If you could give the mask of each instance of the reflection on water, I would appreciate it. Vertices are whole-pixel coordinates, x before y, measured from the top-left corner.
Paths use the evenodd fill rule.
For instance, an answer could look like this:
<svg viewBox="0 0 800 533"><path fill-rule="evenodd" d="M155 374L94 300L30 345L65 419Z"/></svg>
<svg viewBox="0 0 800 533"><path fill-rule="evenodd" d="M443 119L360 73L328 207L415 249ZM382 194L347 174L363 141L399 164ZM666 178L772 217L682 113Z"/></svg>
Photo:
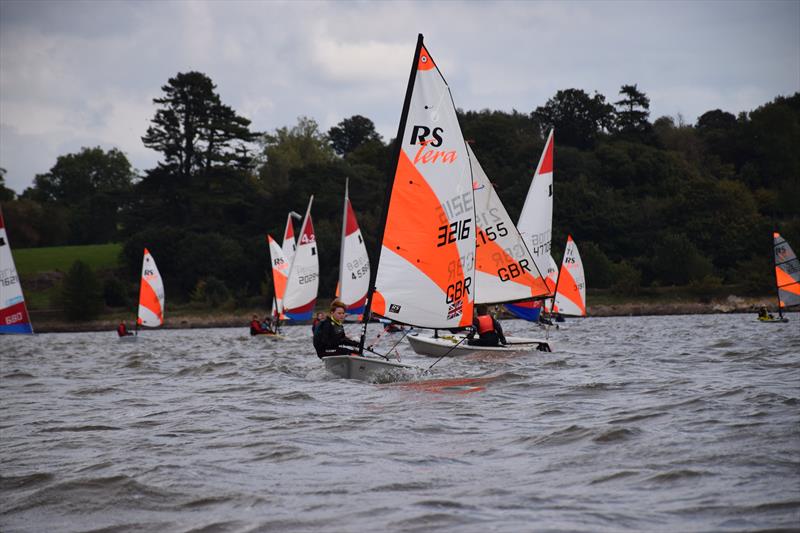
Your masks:
<svg viewBox="0 0 800 533"><path fill-rule="evenodd" d="M251 531L506 531L557 530L594 531L731 531L794 528L800 523L800 315L787 324L760 324L749 314L669 317L594 318L570 321L551 335L556 352L515 355L479 355L443 360L411 382L380 384L343 380L329 375L312 351L309 326L288 327L282 340L248 336L246 329L144 331L138 343L118 343L114 332L0 338L0 531L77 531L108 528L121 531ZM404 342L397 346L403 362L427 368L436 360L418 356ZM505 321L508 334L531 335L526 322ZM388 350L399 336L383 336L379 349Z"/></svg>

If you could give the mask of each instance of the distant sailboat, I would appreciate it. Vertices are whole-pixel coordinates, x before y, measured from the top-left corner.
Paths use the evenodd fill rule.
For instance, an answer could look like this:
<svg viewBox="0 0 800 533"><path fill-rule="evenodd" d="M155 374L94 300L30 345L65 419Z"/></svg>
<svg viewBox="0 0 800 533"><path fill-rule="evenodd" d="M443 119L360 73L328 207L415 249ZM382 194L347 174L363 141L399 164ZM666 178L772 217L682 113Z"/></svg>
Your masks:
<svg viewBox="0 0 800 533"><path fill-rule="evenodd" d="M585 294L586 288L584 270L580 255L577 246L571 236L568 236L561 267L556 284L556 293L553 304L552 311L561 315L582 317L586 316L586 298Z"/></svg>
<svg viewBox="0 0 800 533"><path fill-rule="evenodd" d="M778 294L778 301L779 321L788 322L787 318L783 316L783 311L788 308L793 307L800 306L800 262L792 249L786 240L778 233L774 231L774 258L777 290Z"/></svg>
<svg viewBox="0 0 800 533"><path fill-rule="evenodd" d="M339 277L337 295L346 307L346 313L352 315L359 315L363 314L369 286L370 274L369 260L365 244L348 195L348 182L346 182L340 254Z"/></svg>
<svg viewBox="0 0 800 533"><path fill-rule="evenodd" d="M159 327L164 323L165 297L163 282L154 260L147 248L145 248L143 258L139 297L139 302L136 326L137 334L139 326L152 327ZM119 340L135 340L137 336L122 336Z"/></svg>
<svg viewBox="0 0 800 533"><path fill-rule="evenodd" d="M557 266L551 254L552 223L553 211L553 172L554 150L554 133L551 129L530 186L520 216L517 227L539 269L545 276L547 285L552 294L555 289L556 278L558 274ZM525 302L525 303L505 305L507 309L516 316L531 321L537 321L543 306L538 302Z"/></svg>
<svg viewBox="0 0 800 533"><path fill-rule="evenodd" d="M310 212L313 201L313 196L311 196L302 225L296 251L288 272L283 304L283 312L290 320L302 321L311 319L316 301L319 281L319 266L314 229Z"/></svg>
<svg viewBox="0 0 800 533"><path fill-rule="evenodd" d="M33 334L33 329L25 303L19 279L14 262L3 218L2 211L0 211L0 334Z"/></svg>
<svg viewBox="0 0 800 533"><path fill-rule="evenodd" d="M290 265L284 256L284 252L280 245L273 239L271 235L267 235L267 239L271 261L271 268L273 280L273 307L270 314L279 320L286 318L283 312L283 302L286 289Z"/></svg>

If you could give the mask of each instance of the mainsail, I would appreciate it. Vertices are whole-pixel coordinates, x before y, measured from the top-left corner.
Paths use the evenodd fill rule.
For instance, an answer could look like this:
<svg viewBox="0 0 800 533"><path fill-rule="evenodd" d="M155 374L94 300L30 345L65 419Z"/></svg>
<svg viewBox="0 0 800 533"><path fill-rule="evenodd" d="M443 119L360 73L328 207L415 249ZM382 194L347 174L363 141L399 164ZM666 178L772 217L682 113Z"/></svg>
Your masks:
<svg viewBox="0 0 800 533"><path fill-rule="evenodd" d="M555 262L551 255L552 222L553 210L553 172L554 150L554 131L550 130L547 140L529 188L517 226L522 237L540 272L545 274L547 286L551 294L554 292L558 270ZM507 305L507 309L518 317L534 321L538 319L541 307L537 302Z"/></svg>
<svg viewBox="0 0 800 533"><path fill-rule="evenodd" d="M468 144L468 153L472 163L475 212L477 224L476 234L475 303L492 303L511 302L546 296L551 294L520 234L507 212L495 190Z"/></svg>
<svg viewBox="0 0 800 533"><path fill-rule="evenodd" d="M446 328L463 327L472 323L475 265L475 217L471 167L468 152L457 118L455 106L447 83L424 45L421 33L418 40L396 141L395 170L388 187L385 217L379 259L369 300L371 311L393 321L428 328Z"/></svg>
<svg viewBox="0 0 800 533"><path fill-rule="evenodd" d="M290 266L284 255L282 248L269 234L267 238L270 254L271 261L274 293L273 304L273 314L281 318L285 318L283 315L283 301L287 285L288 273Z"/></svg>
<svg viewBox="0 0 800 533"><path fill-rule="evenodd" d="M0 211L0 334L32 334L33 330L24 299L19 278L17 273L5 227L2 211Z"/></svg>
<svg viewBox="0 0 800 533"><path fill-rule="evenodd" d="M157 327L163 324L164 317L165 301L164 289L162 279L152 256L145 247L144 251L140 289L137 326Z"/></svg>
<svg viewBox="0 0 800 533"><path fill-rule="evenodd" d="M782 317L782 311L787 308L800 305L800 262L792 249L786 240L778 233L774 231L774 256L777 290L778 290L779 312Z"/></svg>
<svg viewBox="0 0 800 533"><path fill-rule="evenodd" d="M348 182L346 182L340 255L339 278L337 295L345 305L347 314L359 315L363 314L369 286L370 274L369 260L365 244L348 195Z"/></svg>
<svg viewBox="0 0 800 533"><path fill-rule="evenodd" d="M556 292L552 311L561 315L578 316L586 316L585 281L584 270L578 249L572 237L568 235L562 263L557 282Z"/></svg>
<svg viewBox="0 0 800 533"><path fill-rule="evenodd" d="M315 235L310 211L313 200L313 194L310 199L302 225L297 249L289 270L283 306L285 315L291 320L309 320L312 316L318 290L319 276L319 267Z"/></svg>
<svg viewBox="0 0 800 533"><path fill-rule="evenodd" d="M282 253L287 265L291 265L296 251L296 243L294 235L293 221L293 217L297 217L300 218L300 216L294 212L290 212L287 217L287 220L281 247L282 249Z"/></svg>

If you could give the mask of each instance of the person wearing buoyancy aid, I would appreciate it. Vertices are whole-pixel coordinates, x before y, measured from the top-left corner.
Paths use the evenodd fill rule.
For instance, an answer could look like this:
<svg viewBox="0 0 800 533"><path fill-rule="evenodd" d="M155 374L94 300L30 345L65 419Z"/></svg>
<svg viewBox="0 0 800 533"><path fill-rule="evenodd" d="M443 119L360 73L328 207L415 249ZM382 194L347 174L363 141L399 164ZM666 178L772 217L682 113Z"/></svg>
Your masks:
<svg viewBox="0 0 800 533"><path fill-rule="evenodd" d="M124 322L120 322L120 323L117 327L117 332L119 337L123 337L133 335L133 334L128 331L126 326Z"/></svg>
<svg viewBox="0 0 800 533"><path fill-rule="evenodd" d="M487 306L483 304L476 305L476 315L473 320L473 325L474 331L468 335L468 344L478 346L493 346L504 345L507 343L500 323L489 314ZM476 332L480 336L476 340L474 337Z"/></svg>
<svg viewBox="0 0 800 533"><path fill-rule="evenodd" d="M359 343L347 337L344 330L343 323L346 312L346 307L340 300L335 300L331 303L329 316L318 324L314 331L313 344L319 358L338 355L349 355L358 349Z"/></svg>
<svg viewBox="0 0 800 533"><path fill-rule="evenodd" d="M254 336L257 335L267 333L262 326L259 320L257 315L253 315L250 325L250 335Z"/></svg>

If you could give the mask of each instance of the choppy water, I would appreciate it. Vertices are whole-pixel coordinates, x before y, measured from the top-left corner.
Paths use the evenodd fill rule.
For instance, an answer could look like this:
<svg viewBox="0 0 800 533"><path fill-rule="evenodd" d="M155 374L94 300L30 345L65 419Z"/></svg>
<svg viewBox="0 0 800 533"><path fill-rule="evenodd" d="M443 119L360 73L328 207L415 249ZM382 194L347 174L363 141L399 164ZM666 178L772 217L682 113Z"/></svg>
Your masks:
<svg viewBox="0 0 800 533"><path fill-rule="evenodd" d="M800 315L787 324L760 324L750 315L576 319L552 334L557 352L442 360L425 379L485 377L470 388L401 384L370 384L329 376L311 350L309 326L289 328L285 342L249 337L246 329L146 331L138 344L118 343L113 332L0 337L0 531L459 531L729 531L796 530L800 527ZM414 355L405 342L399 347L405 362L428 366L434 360ZM527 335L525 322L506 321L507 333Z"/></svg>

